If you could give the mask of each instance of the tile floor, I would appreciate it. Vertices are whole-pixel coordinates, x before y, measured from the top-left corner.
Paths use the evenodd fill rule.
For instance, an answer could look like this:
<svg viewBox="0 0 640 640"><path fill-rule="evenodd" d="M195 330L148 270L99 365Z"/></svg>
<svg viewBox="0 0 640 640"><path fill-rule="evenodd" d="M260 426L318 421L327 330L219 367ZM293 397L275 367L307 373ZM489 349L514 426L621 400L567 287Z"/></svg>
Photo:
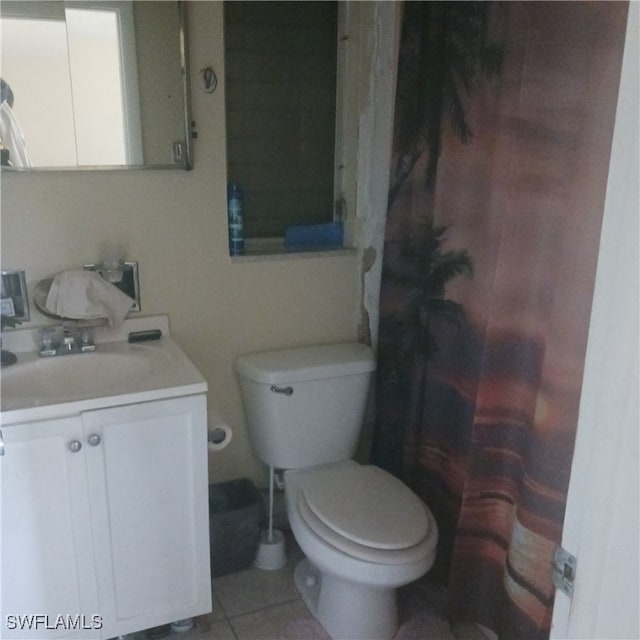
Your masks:
<svg viewBox="0 0 640 640"><path fill-rule="evenodd" d="M330 640L312 617L297 591L294 584L293 571L302 554L292 538L287 536L287 563L284 568L274 571L265 571L254 568L214 579L214 608L209 617L212 626L206 631L200 631L195 628L184 632L172 632L166 640ZM413 588L409 586L399 594L400 615L403 625L397 637L402 640L487 640L474 626L465 625L450 631L448 623L438 618L434 608L429 613L435 620L434 630L427 639L419 630L425 628L417 624L411 629L411 618L418 618L425 615L425 587ZM144 633L135 634L135 640L145 640ZM312 634L303 636L305 629L312 629Z"/></svg>

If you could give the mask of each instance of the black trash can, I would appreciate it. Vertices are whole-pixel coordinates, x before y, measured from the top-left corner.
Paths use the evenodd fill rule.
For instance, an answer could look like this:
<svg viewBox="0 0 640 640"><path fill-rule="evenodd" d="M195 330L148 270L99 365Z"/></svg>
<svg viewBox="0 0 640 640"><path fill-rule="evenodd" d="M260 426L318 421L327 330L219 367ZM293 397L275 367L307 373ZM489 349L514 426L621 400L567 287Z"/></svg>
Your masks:
<svg viewBox="0 0 640 640"><path fill-rule="evenodd" d="M248 568L254 560L259 543L261 530L265 524L266 513L260 492L250 480L246 478L209 485L210 548L212 577L219 577Z"/></svg>

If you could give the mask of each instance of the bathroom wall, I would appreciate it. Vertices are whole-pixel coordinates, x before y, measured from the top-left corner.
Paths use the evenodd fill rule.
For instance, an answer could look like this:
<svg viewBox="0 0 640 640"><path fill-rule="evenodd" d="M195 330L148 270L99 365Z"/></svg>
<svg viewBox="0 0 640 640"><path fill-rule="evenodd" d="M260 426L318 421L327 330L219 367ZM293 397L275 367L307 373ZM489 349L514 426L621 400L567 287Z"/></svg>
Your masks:
<svg viewBox="0 0 640 640"><path fill-rule="evenodd" d="M126 247L126 257L140 263L142 313L147 314L168 313L173 335L202 372L209 385L209 400L233 427L235 436L228 448L210 457L210 475L213 482L246 475L263 485L264 469L253 457L248 443L239 391L232 367L236 355L280 346L356 339L360 310L360 254L232 263L227 252L223 33L222 2L196 2L189 5L193 111L198 137L195 143L195 168L191 171L63 172L1 175L1 263L3 268L25 268L30 291L38 280L57 271L96 261L105 241ZM199 90L196 80L199 70L211 63L219 77L219 88L211 95ZM44 318L33 312L31 325L43 324Z"/></svg>

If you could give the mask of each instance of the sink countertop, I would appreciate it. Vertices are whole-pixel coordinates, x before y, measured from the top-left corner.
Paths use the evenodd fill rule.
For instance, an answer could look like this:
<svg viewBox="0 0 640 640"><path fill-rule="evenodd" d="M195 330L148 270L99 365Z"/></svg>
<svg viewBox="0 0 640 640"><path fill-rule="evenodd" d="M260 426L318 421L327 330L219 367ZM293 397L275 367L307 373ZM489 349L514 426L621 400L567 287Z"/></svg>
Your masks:
<svg viewBox="0 0 640 640"><path fill-rule="evenodd" d="M170 336L166 316L150 316L126 321L117 332L102 328L96 335L97 351L90 353L40 358L35 350L34 329L12 331L12 341L4 340L4 347L15 352L18 357L18 363L2 370L0 392L1 403L0 424L5 425L75 415L84 411L207 392L207 382ZM163 337L159 340L129 344L126 339L129 332L157 328L162 329Z"/></svg>

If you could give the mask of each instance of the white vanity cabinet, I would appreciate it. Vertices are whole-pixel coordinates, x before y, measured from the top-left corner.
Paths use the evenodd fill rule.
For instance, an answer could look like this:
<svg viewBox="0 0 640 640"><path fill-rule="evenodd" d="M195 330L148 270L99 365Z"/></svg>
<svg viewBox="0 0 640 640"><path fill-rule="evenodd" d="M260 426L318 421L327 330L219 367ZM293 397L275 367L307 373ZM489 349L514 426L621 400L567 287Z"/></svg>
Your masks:
<svg viewBox="0 0 640 640"><path fill-rule="evenodd" d="M80 412L74 416L2 427L5 454L0 460L1 473L2 617L0 632L1 638L110 638L211 611L211 591L209 566L206 395L201 394ZM32 631L12 629L19 616L32 616ZM61 617L65 619L58 629L51 629Z"/></svg>
<svg viewBox="0 0 640 640"><path fill-rule="evenodd" d="M78 417L48 420L2 428L5 453L0 459L1 487L0 543L1 601L0 638L99 638L99 631L58 629L47 630L59 614L98 613L93 555L86 459L82 452L73 453L69 448L74 443L83 441L82 420Z"/></svg>

